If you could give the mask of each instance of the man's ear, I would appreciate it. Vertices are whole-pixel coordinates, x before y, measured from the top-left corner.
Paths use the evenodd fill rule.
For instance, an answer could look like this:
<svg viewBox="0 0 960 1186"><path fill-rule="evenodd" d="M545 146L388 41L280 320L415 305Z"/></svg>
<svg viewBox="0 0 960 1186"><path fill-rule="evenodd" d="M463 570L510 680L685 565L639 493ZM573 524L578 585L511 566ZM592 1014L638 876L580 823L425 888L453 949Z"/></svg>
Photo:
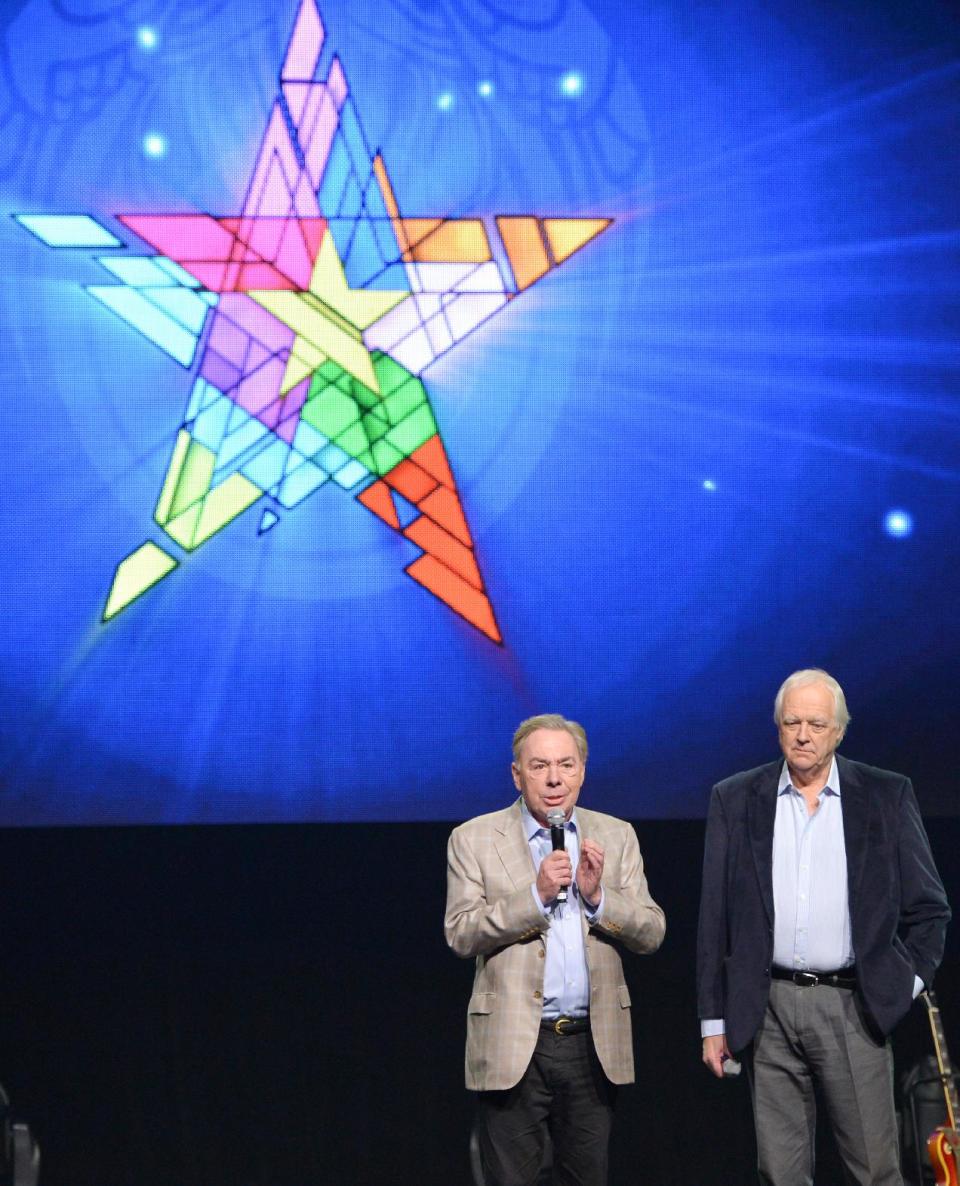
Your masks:
<svg viewBox="0 0 960 1186"><path fill-rule="evenodd" d="M514 783L517 790L521 790L520 773L518 765L515 762L511 764L511 771Z"/></svg>

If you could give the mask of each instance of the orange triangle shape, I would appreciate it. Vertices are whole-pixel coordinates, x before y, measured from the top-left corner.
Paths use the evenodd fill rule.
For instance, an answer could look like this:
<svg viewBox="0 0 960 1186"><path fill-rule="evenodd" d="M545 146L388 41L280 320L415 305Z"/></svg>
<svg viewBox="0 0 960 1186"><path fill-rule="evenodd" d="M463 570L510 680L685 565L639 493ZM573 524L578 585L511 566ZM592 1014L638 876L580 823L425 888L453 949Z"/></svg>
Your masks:
<svg viewBox="0 0 960 1186"><path fill-rule="evenodd" d="M408 566L406 572L448 606L497 644L501 643L502 639L489 601L485 593L479 592L431 555L425 554Z"/></svg>
<svg viewBox="0 0 960 1186"><path fill-rule="evenodd" d="M411 455L411 459L423 469L433 476L437 481L454 490L456 486L447 458L446 453L439 434L435 434L415 450Z"/></svg>
<svg viewBox="0 0 960 1186"><path fill-rule="evenodd" d="M356 498L369 510L393 528L399 531L401 527L389 488L383 481L376 481L360 493Z"/></svg>
<svg viewBox="0 0 960 1186"><path fill-rule="evenodd" d="M472 548L472 540L457 492L444 486L438 486L419 503L419 509L430 518L443 527L462 543Z"/></svg>

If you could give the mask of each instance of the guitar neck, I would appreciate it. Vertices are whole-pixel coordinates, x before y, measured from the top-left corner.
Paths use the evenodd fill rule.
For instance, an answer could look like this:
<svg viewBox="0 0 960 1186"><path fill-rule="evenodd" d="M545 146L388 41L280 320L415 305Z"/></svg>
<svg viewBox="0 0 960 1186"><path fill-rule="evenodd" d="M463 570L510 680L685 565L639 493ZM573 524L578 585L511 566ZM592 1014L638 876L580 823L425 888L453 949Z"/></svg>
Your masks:
<svg viewBox="0 0 960 1186"><path fill-rule="evenodd" d="M957 1129L957 1120L960 1115L960 1101L958 1095L956 1082L948 1051L942 1024L941 1014L934 995L931 991L922 994L928 1013L933 1038L934 1048L947 1108L949 1128Z"/></svg>

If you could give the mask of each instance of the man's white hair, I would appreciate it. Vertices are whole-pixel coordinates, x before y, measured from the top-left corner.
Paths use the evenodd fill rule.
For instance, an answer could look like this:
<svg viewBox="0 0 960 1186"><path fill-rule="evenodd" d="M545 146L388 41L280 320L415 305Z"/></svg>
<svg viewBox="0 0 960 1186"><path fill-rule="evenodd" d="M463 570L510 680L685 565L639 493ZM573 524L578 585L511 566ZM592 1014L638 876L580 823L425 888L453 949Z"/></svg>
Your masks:
<svg viewBox="0 0 960 1186"><path fill-rule="evenodd" d="M795 671L784 680L776 695L774 706L774 720L778 727L781 725L783 700L787 692L795 688L821 684L827 687L834 699L834 722L844 733L851 719L843 690L838 681L825 670L813 668Z"/></svg>

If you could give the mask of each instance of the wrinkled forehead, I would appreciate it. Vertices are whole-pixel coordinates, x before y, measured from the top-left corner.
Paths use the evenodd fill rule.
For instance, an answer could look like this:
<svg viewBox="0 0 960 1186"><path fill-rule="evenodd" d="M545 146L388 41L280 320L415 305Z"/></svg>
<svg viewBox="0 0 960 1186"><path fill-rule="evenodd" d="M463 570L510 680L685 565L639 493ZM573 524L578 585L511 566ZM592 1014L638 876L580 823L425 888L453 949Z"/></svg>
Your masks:
<svg viewBox="0 0 960 1186"><path fill-rule="evenodd" d="M539 728L530 733L523 741L520 748L520 760L525 762L537 759L556 761L572 758L579 763L581 759L579 747L575 737L565 729L555 729Z"/></svg>
<svg viewBox="0 0 960 1186"><path fill-rule="evenodd" d="M782 705L782 717L797 716L803 717L817 716L836 723L836 706L834 694L828 685L822 682L815 682L791 688L785 692Z"/></svg>

